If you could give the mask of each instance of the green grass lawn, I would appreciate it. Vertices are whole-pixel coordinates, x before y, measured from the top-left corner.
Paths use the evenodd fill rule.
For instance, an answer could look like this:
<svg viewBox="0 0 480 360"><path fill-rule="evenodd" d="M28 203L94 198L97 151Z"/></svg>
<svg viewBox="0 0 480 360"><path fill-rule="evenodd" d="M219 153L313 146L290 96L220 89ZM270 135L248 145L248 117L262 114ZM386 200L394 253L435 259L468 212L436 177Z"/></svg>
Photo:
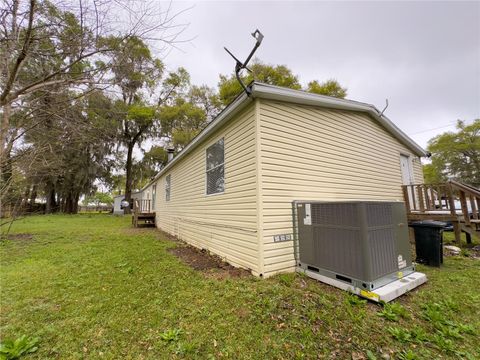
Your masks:
<svg viewBox="0 0 480 360"><path fill-rule="evenodd" d="M478 336L480 328L480 261L463 257L447 258L441 270L419 266L419 270L428 274L429 282L384 308L297 274L286 274L263 280L252 277L220 278L194 270L166 250L177 245L154 229L132 230L129 218L113 217L109 215L82 215L70 216L54 215L29 217L16 222L12 228L12 234L32 234L15 236L0 245L1 267L1 303L0 332L2 339L13 339L25 335L39 338L39 350L27 358L96 359L166 359L185 358L214 359L295 359L308 358L367 359L397 359L480 358Z"/></svg>

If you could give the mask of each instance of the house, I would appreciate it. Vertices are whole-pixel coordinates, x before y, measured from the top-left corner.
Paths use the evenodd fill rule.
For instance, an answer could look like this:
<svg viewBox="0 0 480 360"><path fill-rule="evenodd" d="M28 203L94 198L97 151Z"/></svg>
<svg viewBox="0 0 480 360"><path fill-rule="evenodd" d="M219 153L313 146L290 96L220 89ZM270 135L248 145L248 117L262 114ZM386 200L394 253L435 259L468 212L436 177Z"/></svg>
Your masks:
<svg viewBox="0 0 480 360"><path fill-rule="evenodd" d="M277 273L295 271L292 219L292 200L378 200L403 201L402 184L423 183L423 177L420 159L427 153L372 105L354 101L339 99L255 82L250 86L251 94L242 93L212 121L203 131L160 171L142 191L152 202L157 227L197 247L206 249L222 257L231 264L251 270L254 275L267 277Z"/></svg>

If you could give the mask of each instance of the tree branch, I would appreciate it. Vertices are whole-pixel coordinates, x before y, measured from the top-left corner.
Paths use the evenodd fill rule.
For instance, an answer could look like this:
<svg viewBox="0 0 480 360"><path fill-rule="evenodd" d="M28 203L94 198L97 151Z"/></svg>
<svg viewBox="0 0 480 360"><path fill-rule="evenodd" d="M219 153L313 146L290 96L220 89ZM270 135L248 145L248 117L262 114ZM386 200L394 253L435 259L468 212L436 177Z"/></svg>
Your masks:
<svg viewBox="0 0 480 360"><path fill-rule="evenodd" d="M4 105L7 98L13 86L15 80L22 64L27 57L28 51L32 41L32 36L33 18L35 9L35 0L30 0L30 5L28 25L25 34L25 39L23 44L22 49L8 78L4 89L0 96L0 104Z"/></svg>
<svg viewBox="0 0 480 360"><path fill-rule="evenodd" d="M110 49L99 49L78 57L77 59L66 66L33 83L28 85L12 94L6 102L10 102L14 100L20 96L46 86L63 83L74 83L80 81L74 81L67 79L63 79L47 81L56 76L63 74L69 69L76 64L81 61L96 54L110 51ZM84 82L83 80L79 82ZM0 102L3 105L1 101Z"/></svg>

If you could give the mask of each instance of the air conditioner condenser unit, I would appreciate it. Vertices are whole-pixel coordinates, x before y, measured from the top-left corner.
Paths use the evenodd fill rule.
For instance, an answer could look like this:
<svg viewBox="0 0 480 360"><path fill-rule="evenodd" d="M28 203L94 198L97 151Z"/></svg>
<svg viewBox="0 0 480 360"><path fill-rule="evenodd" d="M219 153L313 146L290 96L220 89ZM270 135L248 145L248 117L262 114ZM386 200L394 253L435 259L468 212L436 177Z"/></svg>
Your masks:
<svg viewBox="0 0 480 360"><path fill-rule="evenodd" d="M298 271L318 280L378 302L388 302L427 281L426 275L415 271L415 265L412 261L408 233L408 227L405 208L403 202L351 201L326 202L316 201L294 201L293 205L295 252Z"/></svg>

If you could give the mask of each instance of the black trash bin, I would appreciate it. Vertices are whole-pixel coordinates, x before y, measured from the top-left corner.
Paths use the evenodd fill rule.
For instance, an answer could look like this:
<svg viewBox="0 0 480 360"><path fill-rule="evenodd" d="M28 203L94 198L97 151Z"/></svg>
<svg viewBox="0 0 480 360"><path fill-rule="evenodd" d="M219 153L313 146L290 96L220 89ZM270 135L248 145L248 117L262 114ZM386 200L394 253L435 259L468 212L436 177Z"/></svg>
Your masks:
<svg viewBox="0 0 480 360"><path fill-rule="evenodd" d="M423 221L418 221L410 223L409 226L413 227L415 235L416 258L416 262L432 266L436 266L439 267L443 262L443 231L447 223L437 221L427 220Z"/></svg>

